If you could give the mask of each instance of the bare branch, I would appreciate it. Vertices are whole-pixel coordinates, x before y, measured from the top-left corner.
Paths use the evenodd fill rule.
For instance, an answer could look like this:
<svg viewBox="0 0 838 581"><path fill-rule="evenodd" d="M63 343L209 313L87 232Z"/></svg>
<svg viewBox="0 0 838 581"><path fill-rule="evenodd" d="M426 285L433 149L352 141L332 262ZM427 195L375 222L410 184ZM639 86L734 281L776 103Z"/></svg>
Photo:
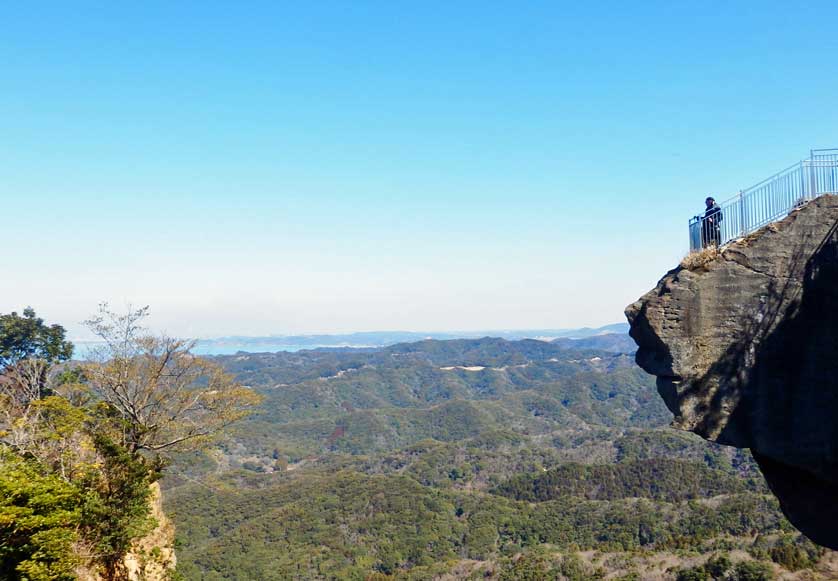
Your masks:
<svg viewBox="0 0 838 581"><path fill-rule="evenodd" d="M88 321L88 325L103 341L106 347L84 368L93 391L123 419L123 442L132 450L161 451L208 439L247 414L259 399L253 392L240 386L215 363L192 354L193 342L146 334L139 323L147 314L146 307L121 316L111 312L102 304L98 316Z"/></svg>

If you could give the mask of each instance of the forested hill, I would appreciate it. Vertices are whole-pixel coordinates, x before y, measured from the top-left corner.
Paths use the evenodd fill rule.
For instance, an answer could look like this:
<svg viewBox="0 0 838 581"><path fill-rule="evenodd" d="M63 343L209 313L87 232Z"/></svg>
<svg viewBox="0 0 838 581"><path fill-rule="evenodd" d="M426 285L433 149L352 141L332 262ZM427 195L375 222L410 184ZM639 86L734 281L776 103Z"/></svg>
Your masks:
<svg viewBox="0 0 838 581"><path fill-rule="evenodd" d="M233 436L211 454L184 456L168 470L166 499L179 531L179 571L188 579L396 578L431 579L444 574L452 578L527 579L587 579L636 572L674 580L679 573L705 575L708 559L720 559L726 575L761 579L790 568L820 568L825 555L797 534L783 519L748 453L712 445L667 428L671 417L655 392L653 379L634 366L632 341L617 334L574 340L539 341L498 339L428 340L376 349L323 349L290 353L242 353L214 358L242 382L265 396L258 412L239 425Z"/></svg>
<svg viewBox="0 0 838 581"><path fill-rule="evenodd" d="M619 427L665 425L669 414L656 396L648 377L634 365L630 354L595 349L597 340L581 340L579 345L531 340L513 341L486 337L478 340L425 341L397 345L378 350L322 350L269 354L240 354L217 359L241 381L265 394L262 411L249 420L247 451L267 453L277 448L292 461L328 450L358 454L393 449L429 438L447 442L502 428L529 435L546 435L558 430L578 429L589 424ZM613 348L614 339L600 341Z"/></svg>
<svg viewBox="0 0 838 581"><path fill-rule="evenodd" d="M496 366L546 360L585 350L600 352L631 354L635 351L635 344L626 334L605 334L583 339L558 339L548 342L529 339L510 341L500 338L437 340L432 339L380 348L326 348L293 352L259 353L241 352L235 355L217 356L218 360L243 380L250 378L257 383L268 386L271 381L284 383L330 376L365 365L385 366L396 363L397 359L441 365L471 365Z"/></svg>

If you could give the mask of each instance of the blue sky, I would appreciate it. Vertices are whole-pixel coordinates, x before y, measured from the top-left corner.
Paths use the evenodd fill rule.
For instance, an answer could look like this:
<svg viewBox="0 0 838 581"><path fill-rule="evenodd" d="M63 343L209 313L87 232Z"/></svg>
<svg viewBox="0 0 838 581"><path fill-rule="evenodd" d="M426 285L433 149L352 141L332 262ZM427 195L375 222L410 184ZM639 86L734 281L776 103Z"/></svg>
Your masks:
<svg viewBox="0 0 838 581"><path fill-rule="evenodd" d="M0 191L3 237L0 313L30 305L80 335L78 323L102 301L151 305L155 327L179 335L203 336L394 329L433 330L572 327L621 321L623 307L653 285L686 252L686 222L710 192L722 199L805 156L810 147L838 147L838 77L833 73L838 50L838 3L732 2L561 3L557 2L343 2L299 3L21 3L3 6L0 21Z"/></svg>

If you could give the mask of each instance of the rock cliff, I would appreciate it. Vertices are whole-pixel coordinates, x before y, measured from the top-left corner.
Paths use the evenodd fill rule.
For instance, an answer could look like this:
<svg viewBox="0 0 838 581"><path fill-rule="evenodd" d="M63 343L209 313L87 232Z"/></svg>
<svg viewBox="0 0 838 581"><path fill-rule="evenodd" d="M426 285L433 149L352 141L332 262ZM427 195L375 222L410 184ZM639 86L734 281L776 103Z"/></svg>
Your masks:
<svg viewBox="0 0 838 581"><path fill-rule="evenodd" d="M637 363L646 371L657 376L658 391L675 416L674 427L695 432L708 440L751 450L789 520L816 542L838 550L838 331L838 197L827 194L792 212L788 217L724 248L721 252L702 261L692 260L666 274L654 289L626 309L631 335L638 344Z"/></svg>
<svg viewBox="0 0 838 581"><path fill-rule="evenodd" d="M175 535L174 526L163 511L161 491L158 483L152 483L149 501L151 510L149 515L156 520L156 527L146 535L135 542L131 550L126 556L123 563L125 578L129 581L166 581L171 579L176 567L176 557L174 549ZM79 581L102 581L102 576L95 571L95 567L85 567L80 569L75 573Z"/></svg>

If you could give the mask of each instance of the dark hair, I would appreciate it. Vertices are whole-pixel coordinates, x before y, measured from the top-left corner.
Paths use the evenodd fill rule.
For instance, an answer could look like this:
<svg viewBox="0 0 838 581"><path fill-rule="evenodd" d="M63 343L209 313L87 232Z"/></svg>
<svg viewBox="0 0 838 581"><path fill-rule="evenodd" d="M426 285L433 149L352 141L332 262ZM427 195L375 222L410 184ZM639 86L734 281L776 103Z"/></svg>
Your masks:
<svg viewBox="0 0 838 581"><path fill-rule="evenodd" d="M705 202L710 201L716 202L715 201L715 199L711 196L710 196L706 198Z"/></svg>

